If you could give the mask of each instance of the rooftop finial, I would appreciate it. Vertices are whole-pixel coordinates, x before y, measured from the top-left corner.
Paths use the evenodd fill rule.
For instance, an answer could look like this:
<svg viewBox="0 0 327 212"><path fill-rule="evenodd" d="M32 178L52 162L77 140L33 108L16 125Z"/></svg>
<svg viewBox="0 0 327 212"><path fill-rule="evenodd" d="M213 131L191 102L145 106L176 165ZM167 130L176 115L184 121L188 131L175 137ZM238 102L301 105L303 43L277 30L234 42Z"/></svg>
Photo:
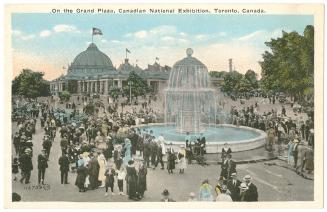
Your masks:
<svg viewBox="0 0 327 212"><path fill-rule="evenodd" d="M191 57L193 53L193 49L192 48L188 48L186 51L187 56L190 57Z"/></svg>

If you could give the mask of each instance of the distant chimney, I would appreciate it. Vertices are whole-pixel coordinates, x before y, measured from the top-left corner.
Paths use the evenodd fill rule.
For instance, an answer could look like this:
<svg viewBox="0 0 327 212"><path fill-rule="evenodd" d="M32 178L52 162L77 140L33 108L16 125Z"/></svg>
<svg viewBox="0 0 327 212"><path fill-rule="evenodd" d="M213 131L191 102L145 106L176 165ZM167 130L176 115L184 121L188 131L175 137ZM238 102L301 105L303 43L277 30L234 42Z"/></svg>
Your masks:
<svg viewBox="0 0 327 212"><path fill-rule="evenodd" d="M227 61L229 61L229 72L232 72L233 70L233 63L231 58Z"/></svg>

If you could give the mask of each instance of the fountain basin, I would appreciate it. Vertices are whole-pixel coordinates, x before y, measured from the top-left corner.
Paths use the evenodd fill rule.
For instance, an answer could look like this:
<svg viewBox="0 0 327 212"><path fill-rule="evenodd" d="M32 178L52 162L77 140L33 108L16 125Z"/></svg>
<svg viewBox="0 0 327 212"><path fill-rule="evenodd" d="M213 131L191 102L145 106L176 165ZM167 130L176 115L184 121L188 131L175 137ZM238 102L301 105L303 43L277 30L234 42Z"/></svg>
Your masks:
<svg viewBox="0 0 327 212"><path fill-rule="evenodd" d="M231 148L233 152L237 152L249 150L254 149L261 147L265 145L267 136L265 132L260 130L244 126L238 126L227 124L221 124L217 125L210 125L204 126L205 130L201 132L206 139L206 153L220 153L225 143ZM157 137L161 134L164 136L167 146L170 146L176 150L178 150L181 145L185 145L185 133L180 133L176 131L176 125L172 124L155 124L141 125L136 127L142 129L147 129L148 131L153 130L153 135ZM201 133L190 133L191 138L192 140L199 136Z"/></svg>

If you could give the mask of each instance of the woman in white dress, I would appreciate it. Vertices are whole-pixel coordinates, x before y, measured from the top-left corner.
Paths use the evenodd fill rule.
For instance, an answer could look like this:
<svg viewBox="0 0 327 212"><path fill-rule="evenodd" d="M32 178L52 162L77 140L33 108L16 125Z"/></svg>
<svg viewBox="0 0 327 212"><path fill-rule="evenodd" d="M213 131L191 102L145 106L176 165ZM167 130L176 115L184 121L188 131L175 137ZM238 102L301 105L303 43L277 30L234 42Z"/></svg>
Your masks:
<svg viewBox="0 0 327 212"><path fill-rule="evenodd" d="M105 173L107 165L107 162L104 155L101 153L98 158L99 170L98 180L101 181L101 186L99 187L104 187L105 185L105 180L106 178Z"/></svg>
<svg viewBox="0 0 327 212"><path fill-rule="evenodd" d="M181 144L180 149L178 153L178 159L179 173L182 174L183 174L185 169L186 169L186 151L184 145L182 145Z"/></svg>

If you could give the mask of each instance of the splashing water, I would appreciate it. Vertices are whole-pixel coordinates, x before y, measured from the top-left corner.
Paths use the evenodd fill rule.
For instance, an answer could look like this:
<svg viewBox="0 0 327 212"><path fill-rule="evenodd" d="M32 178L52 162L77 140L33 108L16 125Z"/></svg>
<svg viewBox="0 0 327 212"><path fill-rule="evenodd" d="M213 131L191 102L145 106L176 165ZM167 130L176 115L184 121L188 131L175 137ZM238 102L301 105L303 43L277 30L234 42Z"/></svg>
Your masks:
<svg viewBox="0 0 327 212"><path fill-rule="evenodd" d="M210 87L210 77L206 66L200 61L192 56L194 50L190 49L186 49L187 57L175 63L169 77L168 86L164 91L165 99L165 122L170 124L175 123L177 132L184 133L186 132L195 133L201 132L205 130L205 125L216 124L216 101L215 90Z"/></svg>

